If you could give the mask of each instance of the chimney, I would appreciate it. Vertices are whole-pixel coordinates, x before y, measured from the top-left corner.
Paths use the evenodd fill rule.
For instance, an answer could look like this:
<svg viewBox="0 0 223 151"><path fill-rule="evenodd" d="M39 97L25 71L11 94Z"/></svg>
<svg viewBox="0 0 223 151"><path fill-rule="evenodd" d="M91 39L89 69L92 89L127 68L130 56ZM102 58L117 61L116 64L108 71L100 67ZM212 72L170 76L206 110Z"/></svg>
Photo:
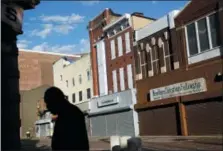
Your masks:
<svg viewBox="0 0 223 151"><path fill-rule="evenodd" d="M140 12L135 12L131 14L133 15L131 16L135 16L144 17L144 14Z"/></svg>

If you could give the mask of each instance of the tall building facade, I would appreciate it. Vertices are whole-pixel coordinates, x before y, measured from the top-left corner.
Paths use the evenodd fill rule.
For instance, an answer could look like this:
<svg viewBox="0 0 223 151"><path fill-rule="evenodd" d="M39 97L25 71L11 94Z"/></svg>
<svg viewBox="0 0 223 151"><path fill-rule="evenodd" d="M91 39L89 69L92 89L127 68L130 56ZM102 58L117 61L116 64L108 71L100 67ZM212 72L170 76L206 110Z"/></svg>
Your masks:
<svg viewBox="0 0 223 151"><path fill-rule="evenodd" d="M100 34L94 31L95 22L100 18L98 17L92 20L89 24L89 29L91 45L92 61L92 66L94 81L94 97L90 103L91 108L89 114L89 118L91 122L91 126L92 136L100 136L123 135L127 135L134 136L138 135L138 120L136 112L134 111L132 107L136 102L136 98L134 78L134 68L133 41L134 35L133 37L134 30L140 28L153 21L154 19L144 17L142 13L135 13L131 14L117 15L111 20L111 16L108 15L104 17L104 20L109 21L103 26L97 27L101 32ZM107 9L103 12L111 12L111 9ZM99 16L104 14L102 12ZM97 35L94 39L94 35Z"/></svg>
<svg viewBox="0 0 223 151"><path fill-rule="evenodd" d="M222 45L222 37L223 33L222 16L223 5L222 1L215 0L211 1L206 0L202 1L191 0L180 12L174 11L159 19L153 23L143 28L136 31L136 42L134 47L135 54L137 81L136 80L137 90L137 103L134 109L138 111L140 131L140 135L218 135L222 134L222 82L223 78L222 61L223 50Z"/></svg>
<svg viewBox="0 0 223 151"><path fill-rule="evenodd" d="M90 105L89 102L92 96L93 96L92 73L91 64L90 53L86 53L81 56L81 58L75 61L70 60L64 57L55 62L53 66L53 72L54 86L58 87L63 91L70 103L71 103L79 107L86 116L86 123L89 134L90 136L90 123L87 116L90 109Z"/></svg>

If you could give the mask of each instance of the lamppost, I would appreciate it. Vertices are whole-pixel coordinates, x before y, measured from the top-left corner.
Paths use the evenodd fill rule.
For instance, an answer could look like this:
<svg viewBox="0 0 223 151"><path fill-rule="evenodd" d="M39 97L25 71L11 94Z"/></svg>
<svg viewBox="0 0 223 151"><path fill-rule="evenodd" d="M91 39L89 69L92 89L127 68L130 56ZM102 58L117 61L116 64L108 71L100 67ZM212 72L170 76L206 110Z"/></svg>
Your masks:
<svg viewBox="0 0 223 151"><path fill-rule="evenodd" d="M20 103L19 84L19 80L18 57L18 49L16 44L17 36L18 35L23 33L22 30L23 14L24 10L32 9L41 2L39 0L2 0L1 3L1 62L1 85L2 87L1 92L2 96L1 101L1 138L1 142L2 150L16 150L20 149L20 127L21 123L20 118L20 112L19 107Z"/></svg>

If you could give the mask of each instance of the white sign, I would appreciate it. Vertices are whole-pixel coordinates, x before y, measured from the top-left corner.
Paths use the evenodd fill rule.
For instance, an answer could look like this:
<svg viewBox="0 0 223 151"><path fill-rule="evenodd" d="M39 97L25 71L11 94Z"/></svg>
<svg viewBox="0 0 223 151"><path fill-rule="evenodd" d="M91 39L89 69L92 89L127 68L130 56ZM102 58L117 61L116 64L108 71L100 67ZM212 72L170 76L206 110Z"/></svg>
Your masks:
<svg viewBox="0 0 223 151"><path fill-rule="evenodd" d="M118 104L119 102L119 98L117 97L113 99L103 100L99 100L97 103L98 107L101 107L111 105Z"/></svg>
<svg viewBox="0 0 223 151"><path fill-rule="evenodd" d="M207 91L206 82L204 78L197 78L199 79L194 79L192 80L179 83L178 83L171 85L150 90L150 99L151 101L164 99L174 97L181 96L198 93Z"/></svg>
<svg viewBox="0 0 223 151"><path fill-rule="evenodd" d="M9 5L7 3L7 5L3 3L1 3L1 21L2 21L12 27L14 31L18 33L19 34L23 33L22 32L23 15L24 11L23 8L17 5L13 4Z"/></svg>

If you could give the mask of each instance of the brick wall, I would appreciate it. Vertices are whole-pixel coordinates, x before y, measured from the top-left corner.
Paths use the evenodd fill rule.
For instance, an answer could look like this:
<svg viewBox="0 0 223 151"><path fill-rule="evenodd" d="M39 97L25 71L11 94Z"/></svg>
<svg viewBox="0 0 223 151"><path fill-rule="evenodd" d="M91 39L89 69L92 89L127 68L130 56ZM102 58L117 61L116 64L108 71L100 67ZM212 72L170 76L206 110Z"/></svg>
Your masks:
<svg viewBox="0 0 223 151"><path fill-rule="evenodd" d="M23 51L19 51L19 56L18 63L19 61L20 79L20 90L27 90L32 89L45 84L49 85L53 85L53 75L52 66L55 61L56 61L63 56L59 55L43 53L40 53ZM75 56L70 58L74 58L75 60Z"/></svg>

